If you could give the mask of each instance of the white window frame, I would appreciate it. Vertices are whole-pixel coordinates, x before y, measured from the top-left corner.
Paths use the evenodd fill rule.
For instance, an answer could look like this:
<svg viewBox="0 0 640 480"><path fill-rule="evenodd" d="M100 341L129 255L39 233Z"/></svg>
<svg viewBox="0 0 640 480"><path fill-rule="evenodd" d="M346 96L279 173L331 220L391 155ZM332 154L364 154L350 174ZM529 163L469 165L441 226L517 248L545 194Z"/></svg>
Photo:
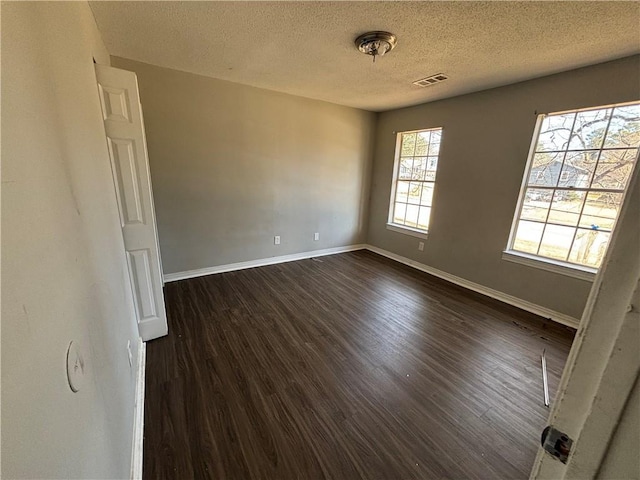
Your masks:
<svg viewBox="0 0 640 480"><path fill-rule="evenodd" d="M386 226L388 230L422 239L427 239L429 231L411 227L393 222L396 199L396 195L400 166L402 142L402 135L407 134L439 130L440 131L441 145L437 158L439 163L436 167L436 179L440 160L440 155L442 147L443 131L443 126L396 132L396 142L392 182L388 213L388 218ZM435 196L435 190L436 180L427 182L434 184L434 198ZM433 198L431 208L433 213Z"/></svg>
<svg viewBox="0 0 640 480"><path fill-rule="evenodd" d="M553 112L538 115L533 133L526 166L520 189L506 249L502 253L502 259L508 261L592 282L599 269L582 265L518 251L512 249L524 202L524 196L527 188L542 124L546 117L552 115L560 115L568 113L578 113L584 111L598 110L629 105L636 105L638 101L627 102ZM631 176L636 175L640 165L640 146L639 146ZM628 191L628 185L623 189L621 205L624 205ZM615 229L619 218L619 214L611 229L612 234ZM602 145L600 152L604 149Z"/></svg>

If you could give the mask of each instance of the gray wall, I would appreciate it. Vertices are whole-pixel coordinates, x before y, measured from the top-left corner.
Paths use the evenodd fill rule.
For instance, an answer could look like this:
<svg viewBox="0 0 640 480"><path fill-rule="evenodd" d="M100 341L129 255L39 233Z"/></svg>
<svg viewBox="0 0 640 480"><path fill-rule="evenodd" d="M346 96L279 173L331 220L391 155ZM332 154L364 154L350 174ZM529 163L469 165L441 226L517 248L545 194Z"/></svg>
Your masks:
<svg viewBox="0 0 640 480"><path fill-rule="evenodd" d="M371 148L375 114L323 102L287 95L114 57L111 65L137 73L144 114L163 266L165 274L313 250L361 243L365 240ZM281 245L274 246L273 235L281 235ZM313 241L314 232L320 232L320 241Z"/></svg>
<svg viewBox="0 0 640 480"><path fill-rule="evenodd" d="M481 92L380 114L378 121L372 176L368 243L471 281L580 319L592 283L502 260L500 255L506 246L536 120L535 112L544 113L640 99L640 55L607 63ZM393 169L396 132L444 126L443 137L428 238L423 252L418 251L418 239L386 229Z"/></svg>
<svg viewBox="0 0 640 480"><path fill-rule="evenodd" d="M597 479L634 480L640 479L640 459L638 454L640 443L640 378L638 378L621 415L619 421L597 475Z"/></svg>
<svg viewBox="0 0 640 480"><path fill-rule="evenodd" d="M71 2L2 2L2 266L1 328L2 332L2 401L1 422L2 478L129 478L134 405L137 331L112 178L92 60L107 64L110 59L97 31L88 4ZM85 360L85 380L78 393L71 392L66 379L66 350L71 340L78 343ZM128 364L127 341L133 342L134 368Z"/></svg>

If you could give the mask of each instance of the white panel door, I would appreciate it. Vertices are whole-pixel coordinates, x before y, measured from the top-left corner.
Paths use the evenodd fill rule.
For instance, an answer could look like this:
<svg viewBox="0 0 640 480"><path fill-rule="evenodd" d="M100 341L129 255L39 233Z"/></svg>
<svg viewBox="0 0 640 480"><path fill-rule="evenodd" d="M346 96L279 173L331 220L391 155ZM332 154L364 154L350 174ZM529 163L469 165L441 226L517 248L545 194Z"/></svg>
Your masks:
<svg viewBox="0 0 640 480"><path fill-rule="evenodd" d="M98 87L120 218L140 335L145 341L166 335L168 331L163 292L162 270L159 250L144 126L135 73L101 65L95 65Z"/></svg>

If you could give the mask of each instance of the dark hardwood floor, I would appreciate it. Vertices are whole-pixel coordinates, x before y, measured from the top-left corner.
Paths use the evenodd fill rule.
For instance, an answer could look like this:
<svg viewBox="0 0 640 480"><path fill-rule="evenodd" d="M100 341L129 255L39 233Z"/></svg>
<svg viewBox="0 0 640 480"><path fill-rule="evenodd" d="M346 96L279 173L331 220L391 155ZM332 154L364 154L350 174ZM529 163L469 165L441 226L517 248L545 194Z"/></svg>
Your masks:
<svg viewBox="0 0 640 480"><path fill-rule="evenodd" d="M170 336L150 342L147 347L144 459L144 478L285 479L334 479L527 478L548 413L544 406L539 356L546 347L551 393L553 397L573 338L571 330L366 251L349 253L203 277L165 285Z"/></svg>

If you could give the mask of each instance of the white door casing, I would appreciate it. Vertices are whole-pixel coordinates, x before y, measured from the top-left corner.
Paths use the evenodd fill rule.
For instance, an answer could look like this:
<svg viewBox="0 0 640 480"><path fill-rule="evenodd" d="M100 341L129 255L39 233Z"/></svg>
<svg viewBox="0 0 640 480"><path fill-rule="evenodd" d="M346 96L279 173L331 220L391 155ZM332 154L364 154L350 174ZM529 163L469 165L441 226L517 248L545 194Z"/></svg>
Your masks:
<svg viewBox="0 0 640 480"><path fill-rule="evenodd" d="M114 182L129 273L133 290L134 301L140 335L146 341L166 335L168 331L163 292L162 272L144 127L136 75L132 72L101 65L95 65L97 82Z"/></svg>
<svg viewBox="0 0 640 480"><path fill-rule="evenodd" d="M640 251L640 163L636 162L623 206L602 265L593 285L577 334L566 364L555 401L552 405L548 423L574 440L566 465L562 463L540 448L530 476L531 480L554 479L589 479L596 478L628 399L640 372Z"/></svg>

